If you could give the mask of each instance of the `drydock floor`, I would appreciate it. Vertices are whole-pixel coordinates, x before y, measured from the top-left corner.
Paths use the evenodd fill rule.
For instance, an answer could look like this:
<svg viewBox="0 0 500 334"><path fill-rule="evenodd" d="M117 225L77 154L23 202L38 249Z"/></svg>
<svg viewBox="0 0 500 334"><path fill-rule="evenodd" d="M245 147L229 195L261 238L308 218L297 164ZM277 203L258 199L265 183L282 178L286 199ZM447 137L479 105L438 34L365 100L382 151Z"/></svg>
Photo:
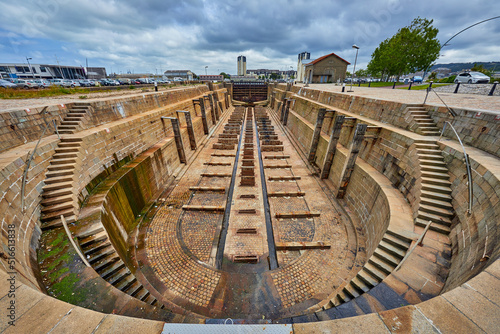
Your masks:
<svg viewBox="0 0 500 334"><path fill-rule="evenodd" d="M140 233L145 250L138 250L137 257L145 277L164 298L186 309L211 318L272 319L296 315L331 295L348 277L355 264L357 253L358 238L352 224L332 200L332 195L320 185L280 126L264 107L237 107L227 112L213 135L195 158L159 200L161 204ZM297 250L301 246L317 245L320 249Z"/></svg>

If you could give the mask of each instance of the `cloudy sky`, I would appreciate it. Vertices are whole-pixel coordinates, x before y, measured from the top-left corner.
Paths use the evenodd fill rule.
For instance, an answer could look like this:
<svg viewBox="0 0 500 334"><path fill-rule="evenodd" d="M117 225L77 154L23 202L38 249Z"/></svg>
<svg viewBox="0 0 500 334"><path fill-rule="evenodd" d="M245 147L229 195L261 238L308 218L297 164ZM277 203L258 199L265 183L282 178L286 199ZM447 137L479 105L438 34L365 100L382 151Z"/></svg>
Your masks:
<svg viewBox="0 0 500 334"><path fill-rule="evenodd" d="M198 74L204 74L206 65L209 75L224 72L236 74L236 57L241 54L247 56L247 69L267 68L284 70L297 67L297 54L307 50L313 59L332 52L353 63L356 51L351 47L354 43L360 47L357 68L365 68L373 51L380 42L396 33L399 28L409 25L416 16L434 19L434 26L439 29L438 37L442 43L461 30L477 22L500 15L500 5L498 0L287 0L48 0L0 0L0 63L26 63L26 57L31 57L33 63L57 64L84 66L87 58L89 66L105 66L108 72L159 73L166 70L189 69ZM500 61L500 18L476 26L458 36L444 48L438 63L486 61Z"/></svg>

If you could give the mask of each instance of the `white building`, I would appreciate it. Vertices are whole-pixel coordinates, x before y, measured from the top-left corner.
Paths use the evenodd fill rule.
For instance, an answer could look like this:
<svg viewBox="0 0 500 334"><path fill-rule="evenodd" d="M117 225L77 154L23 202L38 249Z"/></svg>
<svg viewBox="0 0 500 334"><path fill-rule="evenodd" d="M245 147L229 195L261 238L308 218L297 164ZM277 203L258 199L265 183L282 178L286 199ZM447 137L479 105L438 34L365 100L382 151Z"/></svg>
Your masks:
<svg viewBox="0 0 500 334"><path fill-rule="evenodd" d="M310 52L303 52L298 55L297 73L296 80L296 81L300 82L304 82L305 66L307 64L314 60L310 59Z"/></svg>
<svg viewBox="0 0 500 334"><path fill-rule="evenodd" d="M237 61L237 75L240 76L245 76L247 71L246 66L246 57L241 55L242 56L238 56Z"/></svg>

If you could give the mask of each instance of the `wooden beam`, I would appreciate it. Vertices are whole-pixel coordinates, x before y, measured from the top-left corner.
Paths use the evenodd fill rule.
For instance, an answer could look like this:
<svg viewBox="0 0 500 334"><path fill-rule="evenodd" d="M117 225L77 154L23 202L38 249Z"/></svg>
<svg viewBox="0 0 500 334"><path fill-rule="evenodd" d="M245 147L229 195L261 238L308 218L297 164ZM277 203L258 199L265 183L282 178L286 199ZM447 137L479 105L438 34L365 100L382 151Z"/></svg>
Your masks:
<svg viewBox="0 0 500 334"><path fill-rule="evenodd" d="M330 249L332 245L319 241L315 241L311 242L275 242L276 250L283 251L288 251L286 250L294 251L298 250L319 249Z"/></svg>
<svg viewBox="0 0 500 334"><path fill-rule="evenodd" d="M326 108L320 108L318 111L316 123L314 132L311 140L311 144L308 157L308 162L313 163L314 162L319 141L322 127L324 119L326 112Z"/></svg>
<svg viewBox="0 0 500 334"><path fill-rule="evenodd" d="M350 147L348 155L341 174L340 183L339 188L337 194L337 198L343 198L350 180L351 175L354 168L356 159L359 152L359 149L363 141L367 126L366 124L357 124L355 132Z"/></svg>
<svg viewBox="0 0 500 334"><path fill-rule="evenodd" d="M321 173L321 179L328 179L330 171L336 151L336 147L341 134L342 126L343 122L344 124L345 116L343 115L338 115L335 119L334 125L332 131L330 138Z"/></svg>

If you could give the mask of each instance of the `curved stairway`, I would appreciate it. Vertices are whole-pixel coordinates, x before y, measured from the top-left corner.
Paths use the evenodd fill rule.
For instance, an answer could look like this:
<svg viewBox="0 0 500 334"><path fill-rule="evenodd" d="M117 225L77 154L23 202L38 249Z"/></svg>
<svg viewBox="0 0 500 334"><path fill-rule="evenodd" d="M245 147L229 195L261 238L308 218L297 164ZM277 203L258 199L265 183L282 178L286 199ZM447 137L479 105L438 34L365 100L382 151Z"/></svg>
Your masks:
<svg viewBox="0 0 500 334"><path fill-rule="evenodd" d="M407 111L409 112L413 119L418 125L418 127L415 132L425 136L440 136L440 131L434 121L429 115L423 104L419 104L417 105L412 105L407 107Z"/></svg>
<svg viewBox="0 0 500 334"><path fill-rule="evenodd" d="M387 230L381 241L368 261L358 273L328 304L323 307L323 310L338 306L351 300L363 294L376 286L386 278L398 265L404 257L410 245L412 240L389 230Z"/></svg>
<svg viewBox="0 0 500 334"><path fill-rule="evenodd" d="M140 282L136 278L121 259L111 243L107 234L103 226L99 223L92 226L77 236L78 241L81 249L88 261L97 273L106 281L121 291L146 303L163 309L164 305L160 304Z"/></svg>

